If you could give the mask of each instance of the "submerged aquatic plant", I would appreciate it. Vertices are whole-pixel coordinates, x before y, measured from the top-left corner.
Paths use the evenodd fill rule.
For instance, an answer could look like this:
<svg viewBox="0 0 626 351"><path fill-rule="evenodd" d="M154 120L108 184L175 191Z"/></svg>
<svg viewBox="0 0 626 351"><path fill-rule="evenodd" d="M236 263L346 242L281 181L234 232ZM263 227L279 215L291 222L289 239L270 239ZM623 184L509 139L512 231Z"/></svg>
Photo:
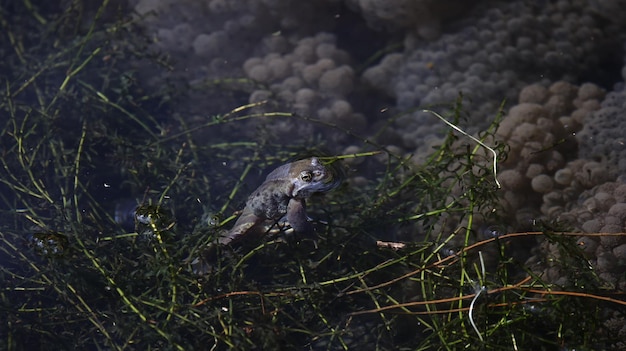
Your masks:
<svg viewBox="0 0 626 351"><path fill-rule="evenodd" d="M52 9L45 15L25 1L13 4L22 21L4 16L8 9L0 9L3 34L9 40L11 52L0 68L7 75L1 90L2 137L0 253L1 349L44 349L52 343L59 349L396 349L510 349L600 348L620 341L603 332L603 315L623 312L624 300L610 293L589 268L574 239L579 235L550 224L535 232L506 233L488 225L504 221L498 205L498 186L494 179L495 165L505 157L506 147L493 138L500 114L490 128L471 140L453 129L425 163L417 166L407 156L394 154L376 141L314 118L275 110L259 110L265 103L244 104L194 123L167 111L177 98L175 89L146 90L132 62L152 62L157 72L163 60L138 46L145 40L129 20L103 21L110 8L106 1L93 11L77 0L69 9ZM216 269L205 277L192 274L187 260L233 223L246 198L263 172L298 156L322 155L306 145L320 145L317 135L285 147L260 132L257 138L227 139L222 131L248 122L283 118L348 135L363 148L362 154L320 157L326 162L364 161L347 172L348 182L336 191L311 199L310 214L321 222L318 242L270 236L243 249L222 248L216 255ZM535 239L552 241L563 250L553 262L575 277L575 286L552 286L513 255L517 243ZM463 125L461 100L453 107L450 124Z"/></svg>

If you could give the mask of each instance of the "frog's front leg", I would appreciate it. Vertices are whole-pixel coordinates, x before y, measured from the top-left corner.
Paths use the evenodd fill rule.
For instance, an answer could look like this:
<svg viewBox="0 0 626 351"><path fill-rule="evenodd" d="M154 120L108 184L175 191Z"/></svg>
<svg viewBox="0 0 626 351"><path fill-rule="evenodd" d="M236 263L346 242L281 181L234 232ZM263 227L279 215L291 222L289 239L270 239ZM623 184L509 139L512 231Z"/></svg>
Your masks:
<svg viewBox="0 0 626 351"><path fill-rule="evenodd" d="M286 218L291 227L298 233L308 234L313 232L313 227L310 220L306 214L306 204L304 199L292 198L289 201L287 208Z"/></svg>

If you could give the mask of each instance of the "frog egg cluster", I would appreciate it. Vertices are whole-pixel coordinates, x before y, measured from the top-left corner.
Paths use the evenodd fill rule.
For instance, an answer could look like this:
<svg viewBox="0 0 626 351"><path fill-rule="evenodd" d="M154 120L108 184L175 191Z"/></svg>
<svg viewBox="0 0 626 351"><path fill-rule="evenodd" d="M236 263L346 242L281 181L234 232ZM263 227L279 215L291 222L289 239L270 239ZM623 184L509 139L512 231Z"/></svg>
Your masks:
<svg viewBox="0 0 626 351"><path fill-rule="evenodd" d="M616 340L613 344L608 345L607 349L616 350L622 350L626 349L626 329L626 319L618 309L611 311L607 311L607 317L603 324L606 329L606 332L610 335L617 335L620 340Z"/></svg>
<svg viewBox="0 0 626 351"><path fill-rule="evenodd" d="M292 107L300 115L317 117L324 121L336 124L342 127L354 130L361 130L365 127L367 122L364 116L353 111L351 104L347 101L347 97L353 90L355 83L355 73L350 64L350 56L344 51L337 48L335 36L328 33L320 33L313 37L309 37L298 40L290 51L283 54L275 52L270 53L262 57L253 57L245 61L243 66L247 77L261 84L264 89L258 89L250 95L250 102L256 102L274 97Z"/></svg>
<svg viewBox="0 0 626 351"><path fill-rule="evenodd" d="M626 291L626 277L623 273L626 268L626 218L626 184L615 182L606 182L581 193L577 201L569 202L575 205L559 215L559 219L565 221L585 233L595 234L588 236L581 236L577 241L578 246L582 249L595 273L605 282L622 291ZM540 257L560 257L558 244L544 242L536 252L537 256L531 258L530 263L538 264L535 261ZM566 276L557 265L546 266L544 272L549 281L564 285L568 283Z"/></svg>
<svg viewBox="0 0 626 351"><path fill-rule="evenodd" d="M598 59L607 53L607 49L600 43L612 36L620 37L619 33L602 31L603 22L591 15L586 2L573 0L544 3L540 14L529 2L505 2L479 5L455 31L443 34L438 40L430 42L417 39L413 34L408 33L405 40L405 52L387 55L379 64L367 69L363 75L364 81L396 98L398 108L405 109L451 103L461 91L467 98L463 107L469 114L471 132L486 128L503 99L515 101L521 88L527 84L541 82L545 84L556 79L572 81L591 68L598 67ZM410 117L398 121L398 128L409 132L415 144L421 144L424 136L435 134L439 128L430 117L420 113L412 113Z"/></svg>
<svg viewBox="0 0 626 351"><path fill-rule="evenodd" d="M155 31L155 44L158 49L174 54L177 59L193 60L195 66L199 63L198 59L223 59L235 54L236 50L228 50L230 46L229 40L234 38L244 39L241 32L262 26L260 20L253 17L250 12L259 6L249 6L245 0L221 1L215 0L202 2L194 1L150 0L136 0L135 11L141 17L144 24ZM238 47L239 52L252 42L242 40ZM249 54L244 49L243 54Z"/></svg>
<svg viewBox="0 0 626 351"><path fill-rule="evenodd" d="M203 87L213 84L220 84L222 78L242 77L243 73L242 65L248 59L256 55L288 49L287 40L282 36L282 31L289 32L292 37L299 38L301 32L314 33L328 28L332 28L334 17L328 14L336 7L336 0L295 3L289 0L206 0L202 1L186 0L177 1L167 0L129 0L135 12L154 40L151 48L170 56L173 69L168 78L152 74L142 67L150 86L163 86L163 79L182 82L186 85ZM209 110L213 113L226 111L242 101L225 101L224 97L214 93L208 95L205 88L202 92L192 89L182 104L188 107L190 114L201 120ZM262 78L263 70L257 69L255 78Z"/></svg>
<svg viewBox="0 0 626 351"><path fill-rule="evenodd" d="M599 101L604 95L604 90L590 83L577 86L561 81L546 87L540 84L532 84L525 87L519 93L519 104L512 107L502 121L496 133L496 138L509 144L508 157L502 164L499 179L503 187L502 203L507 213L526 213L517 211L524 207L538 208L539 203L543 207L552 207L556 192L571 194L578 193L583 189L578 183L572 184L576 179L584 178L585 174L580 174L595 166L595 163L585 163L584 168L575 169L573 164L565 165L569 160L576 159L575 149L576 141L573 136L582 126L585 118L599 107ZM586 182L588 188L604 180L600 175L591 182Z"/></svg>
<svg viewBox="0 0 626 351"><path fill-rule="evenodd" d="M544 175L542 181L549 185L543 185L547 188L542 194L541 213L548 218L561 218L571 205L580 201L581 192L615 179L614 174L610 172L606 164L590 160L582 159L578 159L568 163L566 166L560 169L550 176Z"/></svg>
<svg viewBox="0 0 626 351"><path fill-rule="evenodd" d="M626 117L626 90L620 88L607 94L599 109L589 116L584 125L583 129L577 135L580 147L579 153L581 157L592 159L596 159L608 163L626 182Z"/></svg>
<svg viewBox="0 0 626 351"><path fill-rule="evenodd" d="M499 175L505 191L501 199L507 213L515 213L518 226L530 218L544 218L565 223L575 230L596 235L581 236L577 243L583 249L594 272L605 282L621 290L626 290L626 278L622 275L626 266L626 206L626 183L614 180L618 178L614 165L606 159L599 158L593 159L579 158L578 153L571 153L579 143L581 130L594 123L598 113L607 107L606 100L611 100L616 91L607 93L598 86L588 83L577 86L562 82L557 82L548 87L536 84L525 87L520 93L519 104L511 108L497 132L497 136L505 139L511 147L508 161L503 163L504 170ZM566 273L567 268L560 265L561 245L545 241L535 248L527 264L549 282L561 285L571 284ZM571 140L572 145L560 150L559 140ZM580 154L585 145L580 143ZM542 120L547 118L551 123ZM616 90L621 89L619 83Z"/></svg>
<svg viewBox="0 0 626 351"><path fill-rule="evenodd" d="M461 91L468 97L463 107L470 115L469 132L485 129L504 97L513 101L522 87L530 82L548 82L554 79L566 78L571 81L580 79L581 72L597 71L599 58L616 51L613 44L622 35L613 28L622 23L621 19L610 19L615 25L606 25L614 9L601 2L574 0L556 0L538 7L526 1L470 2L475 5L471 12L461 11L469 8L468 2L459 0L327 0L299 3L288 0L130 0L131 4L155 39L154 46L170 55L174 64L173 78L198 88L225 78L246 76L262 85L249 96L251 102L277 98L299 112L357 130L368 124L363 115L355 112L356 98L349 99L355 86L363 81L394 98L398 107L404 109L453 101ZM394 30L394 35L405 35L404 52L386 54L379 63L368 68L360 78L354 65L328 32L336 29L338 10L344 5L352 9L372 28ZM398 120L393 133L400 140L393 143L417 155L431 150L426 146L438 142L437 136L443 128L431 115L414 113ZM204 92L192 91L184 104L191 110L189 114L201 119L209 111L224 111L229 104ZM439 27L448 19L462 16L464 20L458 21L439 36ZM275 123L286 131L293 130L292 123L280 121ZM373 92L369 97L380 98ZM160 79L147 74L149 79Z"/></svg>
<svg viewBox="0 0 626 351"><path fill-rule="evenodd" d="M445 19L459 14L468 7L468 1L459 0L448 0L442 1L420 0L345 0L346 4L352 9L361 13L368 25L375 29L397 30L401 29L413 31L419 36L426 39L435 39L441 34L441 21Z"/></svg>

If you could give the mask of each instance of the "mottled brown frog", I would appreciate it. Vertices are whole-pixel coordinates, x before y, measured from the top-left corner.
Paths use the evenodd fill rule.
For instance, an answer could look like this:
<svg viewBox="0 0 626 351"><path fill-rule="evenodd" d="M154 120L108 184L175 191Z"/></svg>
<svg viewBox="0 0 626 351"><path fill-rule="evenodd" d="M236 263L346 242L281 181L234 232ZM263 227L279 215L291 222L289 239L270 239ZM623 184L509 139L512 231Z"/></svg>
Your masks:
<svg viewBox="0 0 626 351"><path fill-rule="evenodd" d="M310 219L307 217L305 199L314 193L328 191L338 186L340 182L339 177L329 168L323 165L316 156L286 164L277 168L268 175L265 180L249 197L242 213L231 230L218 238L219 244L227 244L240 238L250 232L257 230L268 221L278 221L284 218L296 232L307 232L311 230Z"/></svg>
<svg viewBox="0 0 626 351"><path fill-rule="evenodd" d="M306 214L306 208L305 199L317 192L326 192L338 186L341 180L333 170L323 165L316 156L286 164L277 168L268 175L263 183L249 196L244 209L232 229L219 236L214 243L210 245L197 257L190 262L195 274L204 274L212 270L211 257L215 255L216 244L227 245L250 234L262 234L266 232L266 224L271 221L277 222L284 218L296 232L304 233L312 231L312 226Z"/></svg>

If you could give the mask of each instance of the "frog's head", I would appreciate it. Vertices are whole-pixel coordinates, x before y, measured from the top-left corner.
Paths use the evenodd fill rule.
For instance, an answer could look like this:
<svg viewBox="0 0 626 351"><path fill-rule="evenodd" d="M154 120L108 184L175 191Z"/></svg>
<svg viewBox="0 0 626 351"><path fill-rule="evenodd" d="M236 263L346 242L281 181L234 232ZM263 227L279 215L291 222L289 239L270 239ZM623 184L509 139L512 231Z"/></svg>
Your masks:
<svg viewBox="0 0 626 351"><path fill-rule="evenodd" d="M304 198L308 197L315 192L326 192L338 186L341 180L330 167L324 166L316 156L311 158L298 161L292 163L290 169L290 173L293 184L292 197Z"/></svg>

